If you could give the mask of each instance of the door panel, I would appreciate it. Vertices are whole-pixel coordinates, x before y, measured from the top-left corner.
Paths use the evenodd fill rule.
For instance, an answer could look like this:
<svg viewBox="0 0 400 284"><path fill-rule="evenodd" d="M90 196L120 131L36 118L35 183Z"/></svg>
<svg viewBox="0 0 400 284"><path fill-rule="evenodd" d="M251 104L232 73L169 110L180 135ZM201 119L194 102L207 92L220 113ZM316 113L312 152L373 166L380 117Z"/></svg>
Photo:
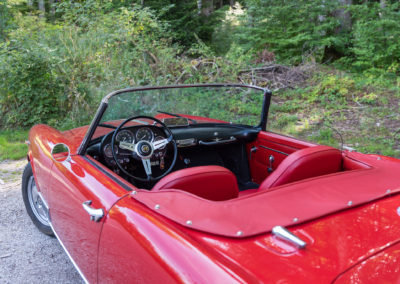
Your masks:
<svg viewBox="0 0 400 284"><path fill-rule="evenodd" d="M83 208L82 203L89 200L93 201L90 207L98 209L103 209L105 216L113 204L121 197L125 195L127 191L107 177L90 163L88 158L76 155L71 157L71 159L60 163L55 161L52 171L52 179L48 202L50 207L50 216L52 225L59 238L87 280L91 283L97 282L97 258L99 237L104 219L103 217L99 222L91 221L89 215Z"/></svg>
<svg viewBox="0 0 400 284"><path fill-rule="evenodd" d="M247 145L247 149L251 174L253 182L259 184L274 171L287 156L296 151L308 147L315 146L315 144L299 140L286 136L270 132L261 131L255 141ZM271 155L273 157L273 161L271 164L270 159Z"/></svg>

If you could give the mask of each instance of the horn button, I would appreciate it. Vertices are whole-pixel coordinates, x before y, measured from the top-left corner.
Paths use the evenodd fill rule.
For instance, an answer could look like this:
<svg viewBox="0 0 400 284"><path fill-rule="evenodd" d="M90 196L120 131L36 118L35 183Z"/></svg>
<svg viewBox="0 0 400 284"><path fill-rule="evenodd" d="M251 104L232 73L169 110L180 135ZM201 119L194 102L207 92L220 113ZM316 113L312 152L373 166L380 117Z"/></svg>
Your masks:
<svg viewBox="0 0 400 284"><path fill-rule="evenodd" d="M140 141L136 146L136 153L142 158L148 158L152 156L154 150L152 145L150 142L146 141Z"/></svg>

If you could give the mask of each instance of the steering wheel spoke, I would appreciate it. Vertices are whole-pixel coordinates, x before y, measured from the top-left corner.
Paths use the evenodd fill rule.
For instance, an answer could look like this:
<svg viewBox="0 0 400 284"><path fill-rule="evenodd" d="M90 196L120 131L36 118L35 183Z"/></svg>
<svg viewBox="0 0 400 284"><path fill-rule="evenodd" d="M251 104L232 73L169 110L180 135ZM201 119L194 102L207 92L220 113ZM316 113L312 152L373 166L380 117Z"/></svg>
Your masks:
<svg viewBox="0 0 400 284"><path fill-rule="evenodd" d="M160 149L161 148L168 144L171 141L167 139L161 139L163 140L159 140L154 142L153 143L154 150Z"/></svg>
<svg viewBox="0 0 400 284"><path fill-rule="evenodd" d="M152 174L151 164L151 160L149 159L143 158L141 159L147 176L149 177L147 178L151 178Z"/></svg>
<svg viewBox="0 0 400 284"><path fill-rule="evenodd" d="M136 144L122 141L120 142L119 143L119 148L127 150L134 152L135 150L135 145Z"/></svg>

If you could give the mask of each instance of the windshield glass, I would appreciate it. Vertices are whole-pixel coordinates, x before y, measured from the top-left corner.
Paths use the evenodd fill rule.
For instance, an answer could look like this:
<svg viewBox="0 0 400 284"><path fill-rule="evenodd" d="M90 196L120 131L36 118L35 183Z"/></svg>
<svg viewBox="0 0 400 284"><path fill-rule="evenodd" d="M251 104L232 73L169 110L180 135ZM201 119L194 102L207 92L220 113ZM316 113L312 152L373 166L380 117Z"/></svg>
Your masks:
<svg viewBox="0 0 400 284"><path fill-rule="evenodd" d="M118 126L123 120L135 116L150 116L166 121L168 126L181 126L187 124L214 123L223 123L244 124L254 126L260 125L263 104L264 90L256 88L237 86L186 86L184 87L175 87L130 91L111 96L108 101L108 106L100 121L100 128L106 124L109 125ZM142 124L153 123L144 119L140 119L133 122ZM99 137L101 133L97 129L93 138ZM181 117L188 119L169 119ZM103 128L101 132L105 132Z"/></svg>

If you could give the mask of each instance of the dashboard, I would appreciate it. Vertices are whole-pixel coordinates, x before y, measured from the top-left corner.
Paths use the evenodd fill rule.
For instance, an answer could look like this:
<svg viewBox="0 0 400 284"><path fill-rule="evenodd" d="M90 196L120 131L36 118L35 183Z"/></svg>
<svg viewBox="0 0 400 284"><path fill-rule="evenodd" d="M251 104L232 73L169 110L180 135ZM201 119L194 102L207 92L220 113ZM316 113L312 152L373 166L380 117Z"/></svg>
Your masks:
<svg viewBox="0 0 400 284"><path fill-rule="evenodd" d="M223 123L201 123L184 126L174 127L169 128L177 145L178 151L178 160L173 170L178 170L182 168L205 165L224 165L229 168L226 161L240 155L241 147L247 143L254 141L259 133L260 129L256 127ZM163 128L153 125L136 125L126 127L120 130L116 137L117 142L114 147L118 161L125 170L138 176L146 177L142 163L131 151L119 148L119 142L137 143L144 140L150 142L154 142L168 137ZM113 157L111 143L114 132L113 130L104 136L92 141L87 153L121 176L122 175ZM162 174L171 164L173 159L172 155L173 151L171 143L165 146L155 150L150 160L154 176ZM220 155L226 160L224 164L221 164Z"/></svg>

